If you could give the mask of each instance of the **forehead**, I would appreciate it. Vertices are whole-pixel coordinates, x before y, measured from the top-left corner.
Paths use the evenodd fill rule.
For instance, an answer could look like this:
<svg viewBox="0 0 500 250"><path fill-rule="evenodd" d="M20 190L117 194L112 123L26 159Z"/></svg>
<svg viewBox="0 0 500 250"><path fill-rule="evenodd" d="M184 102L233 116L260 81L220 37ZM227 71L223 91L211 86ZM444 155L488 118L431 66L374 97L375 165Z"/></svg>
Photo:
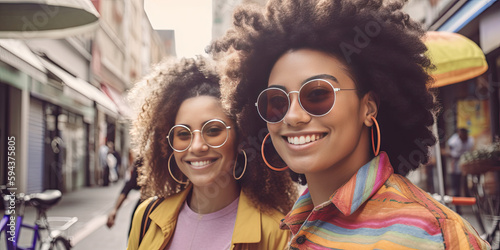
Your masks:
<svg viewBox="0 0 500 250"><path fill-rule="evenodd" d="M211 96L199 96L185 99L179 108L178 112L176 117L175 124L182 124L187 125L194 128L200 128L207 121L213 119L218 119L222 120L228 124L231 124L232 122L228 116L224 112L219 99Z"/></svg>
<svg viewBox="0 0 500 250"><path fill-rule="evenodd" d="M290 51L285 53L277 60L272 69L269 78L268 85L282 85L289 89L290 87L297 88L312 76L323 75L330 75L338 79L338 83L331 82L332 84L346 88L355 88L355 85L348 71L348 67L334 56L327 53L316 50L308 49L300 49L298 50Z"/></svg>

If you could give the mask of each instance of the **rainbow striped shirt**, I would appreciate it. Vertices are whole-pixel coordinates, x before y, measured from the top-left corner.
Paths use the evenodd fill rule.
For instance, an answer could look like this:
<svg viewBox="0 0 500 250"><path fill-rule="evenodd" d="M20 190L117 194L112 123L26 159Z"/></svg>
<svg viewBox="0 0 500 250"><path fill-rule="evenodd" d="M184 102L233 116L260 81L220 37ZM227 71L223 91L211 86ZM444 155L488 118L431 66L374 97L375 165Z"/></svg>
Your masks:
<svg viewBox="0 0 500 250"><path fill-rule="evenodd" d="M360 168L354 176L331 196L329 201L314 207L308 190L298 199L291 211L281 223L282 229L291 229L292 237L290 243L290 249L490 249L489 244L480 238L478 234L471 225L456 213L434 199L403 176L394 173L386 152L382 153Z"/></svg>

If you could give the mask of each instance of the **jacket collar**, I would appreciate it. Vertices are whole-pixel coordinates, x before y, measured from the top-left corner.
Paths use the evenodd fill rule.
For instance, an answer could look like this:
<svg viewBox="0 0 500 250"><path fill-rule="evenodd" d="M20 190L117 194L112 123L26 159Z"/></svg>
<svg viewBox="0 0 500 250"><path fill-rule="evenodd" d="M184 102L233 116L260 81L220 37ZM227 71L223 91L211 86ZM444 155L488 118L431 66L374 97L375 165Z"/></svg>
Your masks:
<svg viewBox="0 0 500 250"><path fill-rule="evenodd" d="M243 191L241 191L238 206L237 216L236 219L235 226L232 238L232 244L247 243L257 243L261 241L261 213L253 204L251 200L247 197Z"/></svg>
<svg viewBox="0 0 500 250"><path fill-rule="evenodd" d="M348 216L352 214L375 193L380 189L393 172L388 156L385 152L381 152L380 155L374 158L359 169L355 175L351 177L351 179L332 194L329 200L315 207L312 202L310 194L307 189L294 205L292 209L286 217L281 226L283 228L286 224L291 229L301 225L308 217L312 210L318 211L333 204L343 215Z"/></svg>
<svg viewBox="0 0 500 250"><path fill-rule="evenodd" d="M255 208L251 200L247 197L243 191L240 191L238 206L234 230L232 238L232 244L245 243L258 243L261 239L261 214L259 210ZM151 220L159 226L166 238L171 237L175 227L179 213L184 201L185 201L192 188L190 184L187 188L179 193L165 199L150 215Z"/></svg>
<svg viewBox="0 0 500 250"><path fill-rule="evenodd" d="M162 231L165 236L171 237L176 225L178 215L183 204L186 199L192 188L192 183L186 187L186 189L176 194L166 198L150 215L151 220L160 227Z"/></svg>
<svg viewBox="0 0 500 250"><path fill-rule="evenodd" d="M394 172L386 152L380 152L382 153L360 168L356 174L345 184L340 188L330 197L330 200L346 217L352 214L375 193L377 192L390 176Z"/></svg>

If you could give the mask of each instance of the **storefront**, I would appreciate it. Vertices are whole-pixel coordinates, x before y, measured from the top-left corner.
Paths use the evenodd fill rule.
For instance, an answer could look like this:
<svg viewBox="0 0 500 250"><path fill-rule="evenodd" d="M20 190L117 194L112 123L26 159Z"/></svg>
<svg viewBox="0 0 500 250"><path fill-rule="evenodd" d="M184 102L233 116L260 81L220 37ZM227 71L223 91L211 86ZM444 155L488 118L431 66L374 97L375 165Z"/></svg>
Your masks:
<svg viewBox="0 0 500 250"><path fill-rule="evenodd" d="M500 135L499 102L500 32L498 28L500 24L500 3L494 0L474 1L462 1L434 0L432 1L413 1L411 6L408 10L413 17L422 22L429 32L449 32L451 36L442 40L442 66L437 70L443 70L443 72L432 72L438 75L444 72L441 78L449 81L444 82L437 78L435 85L431 87L438 92L437 98L441 105L441 110L438 115L436 133L439 138L440 143L437 147L441 149L435 156L441 158L443 174L442 178L437 178L436 168L434 174L425 172L424 168L417 175L422 188L426 188L426 179L434 177L435 182L427 182L437 185L443 179L448 189L445 193L449 194L449 185L450 159L447 155L446 142L459 128L466 128L474 139L475 147L478 148L490 145L494 139ZM465 39L456 39L458 34ZM440 193L438 189L436 186L433 191ZM462 45L462 50L456 50Z"/></svg>
<svg viewBox="0 0 500 250"><path fill-rule="evenodd" d="M488 71L476 78L463 82L459 82L441 89L444 106L444 117L441 117L447 125L444 128L447 136L454 131L450 131L454 123L454 127L467 127L472 135L476 138L479 144L491 143L492 139L500 135L499 108L499 79L498 70L500 66L500 31L498 27L500 23L500 3L492 0L485 0L483 1L468 1L450 15L444 15L439 19L435 23L431 28L440 31L453 32L461 34L471 40L478 45L486 57L488 67ZM455 119L450 119L454 113ZM454 8L450 8L450 12Z"/></svg>
<svg viewBox="0 0 500 250"><path fill-rule="evenodd" d="M95 161L98 143L93 134L99 134L98 122L100 116L108 117L103 120L117 119L118 112L114 103L99 89L87 82L74 76L42 55L35 55L25 43L19 40L0 40L0 119L0 158L1 164L0 179L3 183L7 183L8 170L7 165L7 138L16 138L16 164L15 173L16 181L15 186L22 192L31 193L53 188L66 192L72 191L84 186L95 184L94 172L98 171ZM103 134L107 133L106 127Z"/></svg>

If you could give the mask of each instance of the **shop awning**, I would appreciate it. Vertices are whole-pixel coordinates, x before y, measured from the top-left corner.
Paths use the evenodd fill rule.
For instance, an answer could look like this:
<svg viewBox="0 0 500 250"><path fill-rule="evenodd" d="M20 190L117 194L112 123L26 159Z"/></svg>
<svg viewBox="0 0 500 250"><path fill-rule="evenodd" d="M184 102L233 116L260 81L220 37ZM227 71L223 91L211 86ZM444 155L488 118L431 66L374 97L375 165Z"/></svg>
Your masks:
<svg viewBox="0 0 500 250"><path fill-rule="evenodd" d="M55 39L92 32L99 27L99 15L97 11L90 0L0 0L0 38L14 38L18 39L33 38L46 38Z"/></svg>
<svg viewBox="0 0 500 250"><path fill-rule="evenodd" d="M129 120L132 116L132 110L129 105L124 96L117 90L105 84L101 84L101 87L104 93L106 93L116 105L120 114Z"/></svg>
<svg viewBox="0 0 500 250"><path fill-rule="evenodd" d="M467 24L493 4L497 0L471 0L473 1L468 1L442 25L437 29L438 31L455 32L460 30Z"/></svg>
<svg viewBox="0 0 500 250"><path fill-rule="evenodd" d="M47 78L46 75L46 70L43 66L39 59L29 48L24 42L18 40L10 39L0 39L0 61L2 61L21 71L25 72L32 77L37 80L41 82L45 82Z"/></svg>
<svg viewBox="0 0 500 250"><path fill-rule="evenodd" d="M106 108L109 114L115 116L118 112L116 107L112 100L109 97L96 87L85 81L81 79L77 78L66 72L57 66L50 62L42 58L41 59L42 64L43 63L44 67L62 80L67 86L99 104Z"/></svg>
<svg viewBox="0 0 500 250"><path fill-rule="evenodd" d="M476 43L464 36L456 33L437 31L428 31L424 39L425 44L428 48L427 54L436 68L434 71L430 72L435 81L430 87L436 88L464 81L478 76L484 73L488 68L484 53L482 51Z"/></svg>

